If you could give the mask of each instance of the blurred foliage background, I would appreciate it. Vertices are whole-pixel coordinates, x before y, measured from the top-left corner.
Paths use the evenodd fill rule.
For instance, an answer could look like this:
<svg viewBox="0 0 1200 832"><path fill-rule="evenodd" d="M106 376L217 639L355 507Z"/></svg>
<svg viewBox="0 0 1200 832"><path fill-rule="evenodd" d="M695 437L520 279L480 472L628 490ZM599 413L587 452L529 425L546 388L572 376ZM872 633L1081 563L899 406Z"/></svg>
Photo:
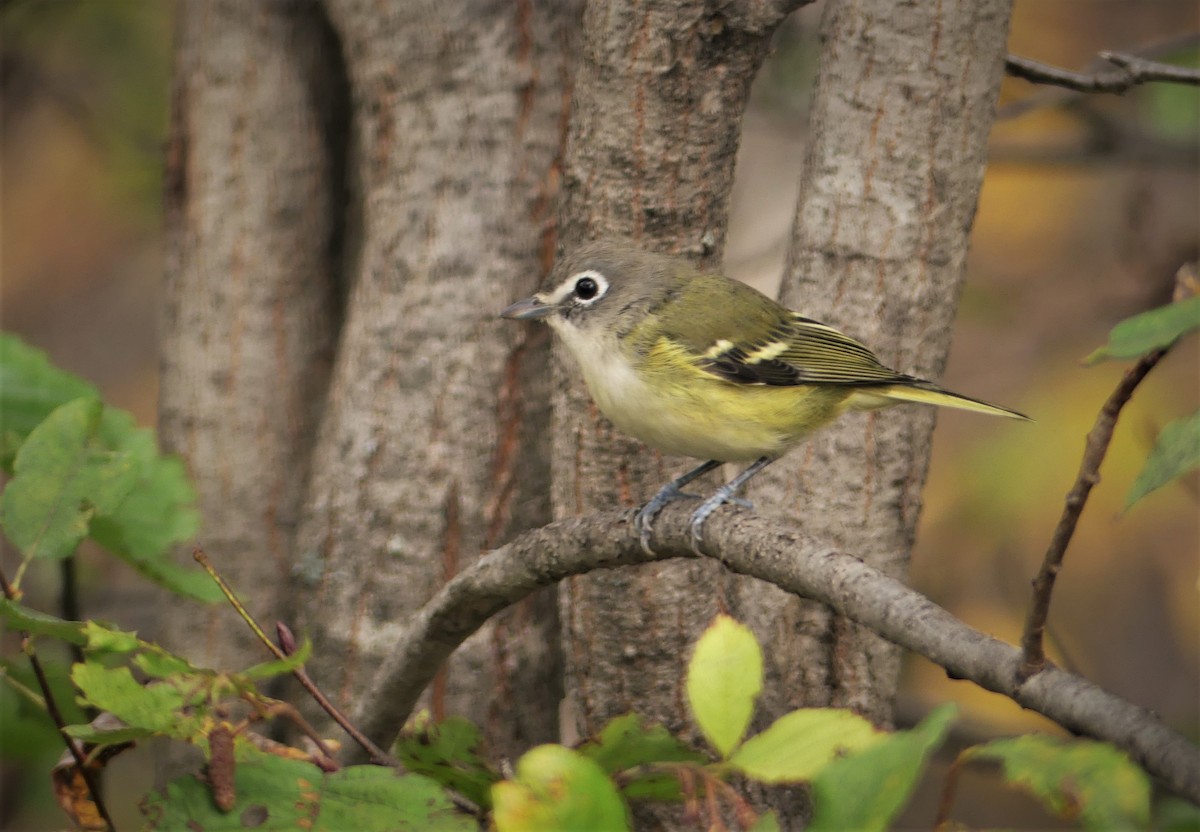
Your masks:
<svg viewBox="0 0 1200 832"><path fill-rule="evenodd" d="M1011 79L1005 82L946 385L1021 409L1037 419L1031 426L941 413L912 576L913 584L971 624L1010 641L1018 636L1033 577L1078 466L1085 434L1125 366L1079 364L1118 320L1169 300L1175 269L1200 255L1200 91L1162 84L1139 87L1121 96L1077 94ZM0 6L0 166L0 325L48 352L56 363L98 384L108 400L153 426L157 391L158 294L163 265L160 188L175 5L167 0L8 0ZM1194 476L1156 492L1123 515L1123 499L1161 426L1200 407L1200 338L1180 344L1140 388L1124 415L1061 575L1050 623L1055 659L1200 739L1200 482ZM759 80L746 125L727 260L730 273L770 290L782 265L805 136L805 112L816 60L820 2L796 15ZM1193 0L1119 3L1102 0L1017 0L1010 42L1012 52L1071 69L1088 68L1099 50L1143 50L1159 59L1197 65L1200 13ZM939 700L960 701L962 741L1025 730L1059 730L1004 699L955 681L922 659L908 660L899 719L914 719ZM63 822L49 801L46 751L32 751L44 736L0 698L4 759L0 774L0 827L55 828ZM105 617L153 636L141 584L109 558L84 558L84 615ZM965 822L1040 827L1051 821L1013 795L1000 795L982 776L963 782L954 817ZM31 584L31 601L53 610L56 574ZM917 802L905 821L927 827L933 815L928 802ZM147 787L149 773L132 764L130 796ZM117 817L133 818L133 800Z"/></svg>

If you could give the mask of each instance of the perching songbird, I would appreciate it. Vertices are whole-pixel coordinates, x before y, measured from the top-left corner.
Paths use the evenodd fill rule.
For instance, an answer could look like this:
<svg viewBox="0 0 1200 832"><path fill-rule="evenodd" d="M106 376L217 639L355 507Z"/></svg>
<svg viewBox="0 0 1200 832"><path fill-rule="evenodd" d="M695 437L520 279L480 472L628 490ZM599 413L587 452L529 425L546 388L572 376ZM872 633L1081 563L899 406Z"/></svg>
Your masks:
<svg viewBox="0 0 1200 832"><path fill-rule="evenodd" d="M653 519L668 502L685 497L682 487L725 462L752 461L751 465L698 507L689 521L693 548L699 554L705 518L734 495L751 478L814 432L848 410L869 411L911 401L1021 419L1029 418L1013 410L950 392L931 382L888 369L866 346L833 328L797 314L749 286L716 273L700 272L685 259L640 251L627 242L612 240L586 244L558 261L539 292L502 310L501 317L520 320L542 319L558 333L580 367L587 386L599 409L622 431L663 452L709 460L664 486L638 513L635 524L647 552Z"/></svg>

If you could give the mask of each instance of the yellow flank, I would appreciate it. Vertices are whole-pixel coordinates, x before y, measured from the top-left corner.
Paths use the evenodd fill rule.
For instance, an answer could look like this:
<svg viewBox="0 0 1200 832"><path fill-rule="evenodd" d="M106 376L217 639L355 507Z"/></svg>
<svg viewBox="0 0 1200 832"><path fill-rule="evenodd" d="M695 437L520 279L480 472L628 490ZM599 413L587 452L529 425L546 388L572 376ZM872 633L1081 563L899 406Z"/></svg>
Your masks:
<svg viewBox="0 0 1200 832"><path fill-rule="evenodd" d="M631 373L625 384L612 384L613 378L595 378L583 361L585 379L599 407L620 429L667 453L733 462L781 455L798 441L843 413L851 389L831 386L808 386L778 387L733 383L717 377L695 365L695 356L680 345L660 338L641 359L637 374ZM637 375L655 379L653 388L640 382Z"/></svg>

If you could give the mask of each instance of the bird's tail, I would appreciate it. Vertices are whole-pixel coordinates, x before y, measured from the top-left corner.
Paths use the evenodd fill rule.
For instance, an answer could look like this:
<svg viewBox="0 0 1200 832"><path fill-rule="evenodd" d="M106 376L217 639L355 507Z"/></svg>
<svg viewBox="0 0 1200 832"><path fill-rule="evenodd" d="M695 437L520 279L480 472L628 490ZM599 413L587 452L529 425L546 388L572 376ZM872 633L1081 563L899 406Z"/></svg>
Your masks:
<svg viewBox="0 0 1200 832"><path fill-rule="evenodd" d="M1029 420L1028 416L1011 409L972 398L946 390L930 382L917 379L905 380L901 382L856 390L847 403L850 410L872 410L904 402L912 402L953 408L1025 420Z"/></svg>

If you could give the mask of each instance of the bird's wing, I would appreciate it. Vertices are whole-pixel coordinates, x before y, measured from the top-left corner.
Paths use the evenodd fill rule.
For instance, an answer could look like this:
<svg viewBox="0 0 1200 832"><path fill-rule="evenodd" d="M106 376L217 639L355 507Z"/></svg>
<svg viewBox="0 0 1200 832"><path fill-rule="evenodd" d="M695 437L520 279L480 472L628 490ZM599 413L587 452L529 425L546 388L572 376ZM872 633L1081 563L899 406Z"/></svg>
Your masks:
<svg viewBox="0 0 1200 832"><path fill-rule="evenodd" d="M700 293L708 301L701 309L689 304L685 315L668 297L660 308L653 310L655 338L665 338L703 370L731 382L775 386L791 386L810 383L860 385L900 383L910 378L889 369L864 345L833 328L794 313L750 287L717 275L694 278L707 284ZM730 308L740 310L731 320Z"/></svg>
<svg viewBox="0 0 1200 832"><path fill-rule="evenodd" d="M732 382L773 386L791 386L803 384L866 385L895 383L909 378L884 366L868 348L832 327L790 313L770 328L756 327L757 335L738 339L715 338L705 350L698 350L696 364L706 371Z"/></svg>

